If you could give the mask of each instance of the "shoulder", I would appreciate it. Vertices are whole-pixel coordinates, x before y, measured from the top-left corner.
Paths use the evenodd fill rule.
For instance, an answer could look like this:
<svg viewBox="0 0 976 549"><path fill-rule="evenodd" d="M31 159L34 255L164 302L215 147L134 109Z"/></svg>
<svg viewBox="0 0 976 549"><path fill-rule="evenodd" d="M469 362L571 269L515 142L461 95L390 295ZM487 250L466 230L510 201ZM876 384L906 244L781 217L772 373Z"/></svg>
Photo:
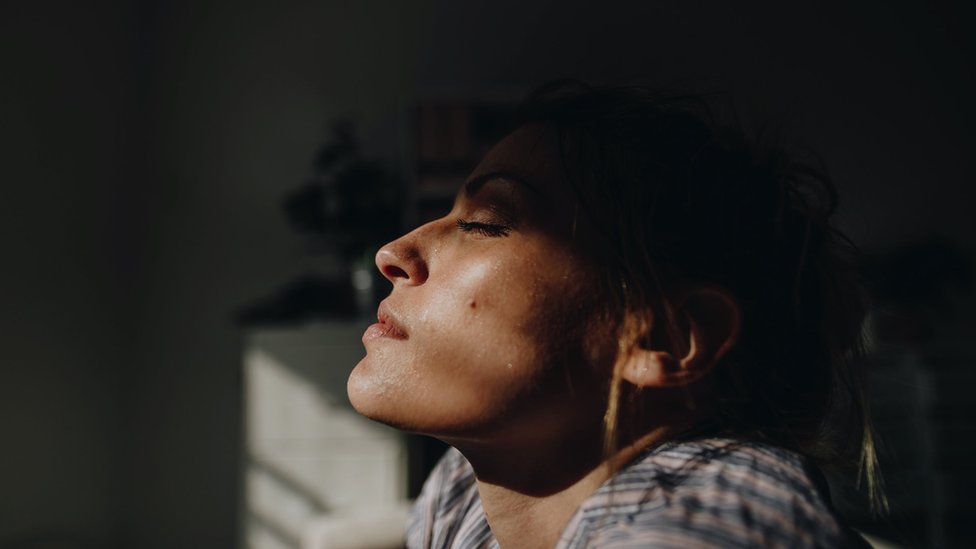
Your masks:
<svg viewBox="0 0 976 549"><path fill-rule="evenodd" d="M566 547L598 546L603 547L685 547L689 545L725 547L778 546L801 547L834 547L842 545L842 529L823 494L812 477L812 468L800 454L770 445L725 438L709 438L697 440L667 443L648 451L620 472L585 502L567 529Z"/></svg>

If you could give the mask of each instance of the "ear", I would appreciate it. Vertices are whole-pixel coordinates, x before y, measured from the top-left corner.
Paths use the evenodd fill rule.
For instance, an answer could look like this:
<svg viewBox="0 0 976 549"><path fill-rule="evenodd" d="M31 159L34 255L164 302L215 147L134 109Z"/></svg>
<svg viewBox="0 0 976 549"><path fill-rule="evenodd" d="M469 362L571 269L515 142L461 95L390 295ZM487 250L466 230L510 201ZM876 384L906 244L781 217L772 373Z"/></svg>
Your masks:
<svg viewBox="0 0 976 549"><path fill-rule="evenodd" d="M711 287L698 287L686 293L675 309L680 331L678 335L686 345L679 344L680 356L676 356L665 342L669 341L663 325L657 321L652 333L644 334L641 340L651 343L631 345L622 365L621 375L623 379L638 387L670 387L688 384L703 378L734 345L738 338L741 326L741 311L735 299L725 290Z"/></svg>

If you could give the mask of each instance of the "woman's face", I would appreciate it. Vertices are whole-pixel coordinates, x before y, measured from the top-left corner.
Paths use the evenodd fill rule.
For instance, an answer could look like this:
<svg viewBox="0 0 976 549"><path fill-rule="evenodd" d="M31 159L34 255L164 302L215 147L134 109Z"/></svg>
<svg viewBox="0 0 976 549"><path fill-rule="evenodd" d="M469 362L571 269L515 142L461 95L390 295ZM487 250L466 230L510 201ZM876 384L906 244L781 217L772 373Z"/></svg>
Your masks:
<svg viewBox="0 0 976 549"><path fill-rule="evenodd" d="M349 377L348 392L352 404L362 415L412 431L454 440L513 442L545 432L555 437L599 428L604 410L608 359L616 344L606 344L606 327L599 324L596 266L587 251L590 232L578 214L578 203L564 176L553 132L529 125L514 132L493 148L458 194L452 212L384 246L376 255L377 266L394 288L378 309L378 321L362 336L367 353Z"/></svg>

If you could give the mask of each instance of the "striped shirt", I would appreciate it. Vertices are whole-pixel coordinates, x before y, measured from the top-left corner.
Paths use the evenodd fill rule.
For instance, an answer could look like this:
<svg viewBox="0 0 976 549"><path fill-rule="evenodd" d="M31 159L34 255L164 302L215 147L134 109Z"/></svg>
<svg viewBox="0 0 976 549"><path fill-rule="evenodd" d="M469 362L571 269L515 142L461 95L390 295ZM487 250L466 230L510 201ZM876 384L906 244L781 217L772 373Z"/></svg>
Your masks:
<svg viewBox="0 0 976 549"><path fill-rule="evenodd" d="M607 481L581 505L563 529L557 549L601 548L778 547L841 547L854 543L838 521L813 478L821 478L799 454L773 446L724 438L705 438L696 440L668 442L649 449ZM499 547L487 522L471 466L458 451L450 448L427 480L408 521L407 546L412 549L495 549Z"/></svg>

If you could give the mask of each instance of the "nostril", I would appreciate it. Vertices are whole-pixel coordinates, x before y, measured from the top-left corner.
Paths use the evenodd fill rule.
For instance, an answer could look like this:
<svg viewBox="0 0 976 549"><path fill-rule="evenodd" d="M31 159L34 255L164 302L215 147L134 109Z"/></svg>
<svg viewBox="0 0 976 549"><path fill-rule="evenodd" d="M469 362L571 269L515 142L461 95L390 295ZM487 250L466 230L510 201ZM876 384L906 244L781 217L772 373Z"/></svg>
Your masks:
<svg viewBox="0 0 976 549"><path fill-rule="evenodd" d="M391 280L399 278L403 278L408 279L410 278L407 272L403 269L395 265L387 265L382 269L384 275Z"/></svg>
<svg viewBox="0 0 976 549"><path fill-rule="evenodd" d="M421 284L426 280L427 266L420 250L417 246L415 231L389 243L378 250L375 257L375 262L381 273L386 279L393 283Z"/></svg>

